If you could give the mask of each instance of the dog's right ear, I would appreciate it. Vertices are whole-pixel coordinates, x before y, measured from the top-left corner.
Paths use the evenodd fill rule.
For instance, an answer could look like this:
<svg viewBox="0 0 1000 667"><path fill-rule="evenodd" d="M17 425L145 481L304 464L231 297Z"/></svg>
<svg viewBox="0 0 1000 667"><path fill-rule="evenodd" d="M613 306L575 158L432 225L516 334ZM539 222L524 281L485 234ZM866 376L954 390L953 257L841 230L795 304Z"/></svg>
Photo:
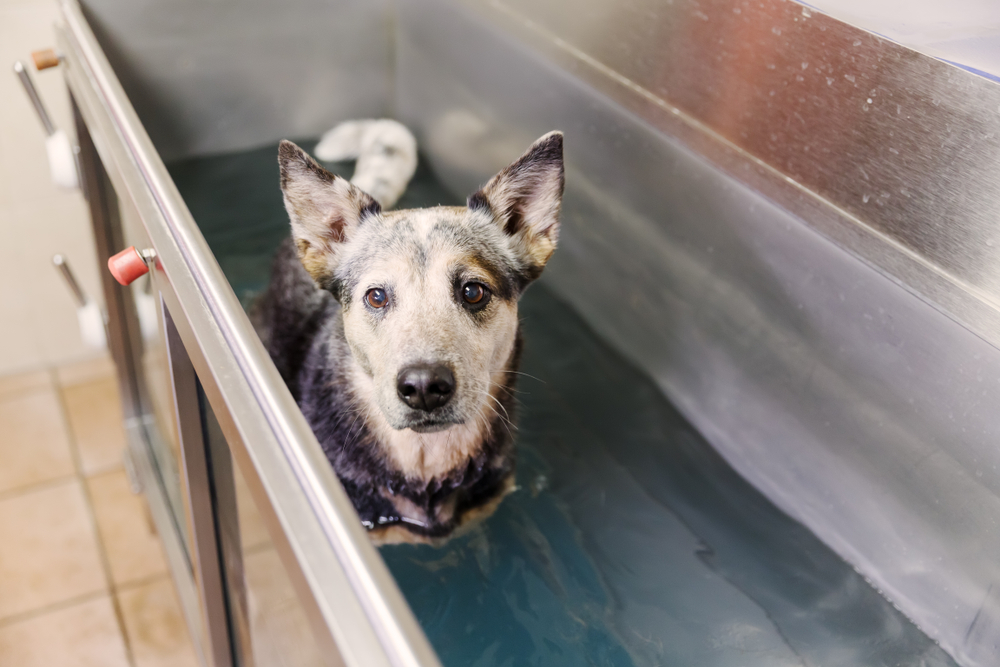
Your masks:
<svg viewBox="0 0 1000 667"><path fill-rule="evenodd" d="M286 209L290 219L293 237L301 262L316 283L323 287L330 287L337 262L340 246L366 217L380 214L382 208L373 198L344 179L327 171L294 143L284 140L279 145L280 182Z"/></svg>

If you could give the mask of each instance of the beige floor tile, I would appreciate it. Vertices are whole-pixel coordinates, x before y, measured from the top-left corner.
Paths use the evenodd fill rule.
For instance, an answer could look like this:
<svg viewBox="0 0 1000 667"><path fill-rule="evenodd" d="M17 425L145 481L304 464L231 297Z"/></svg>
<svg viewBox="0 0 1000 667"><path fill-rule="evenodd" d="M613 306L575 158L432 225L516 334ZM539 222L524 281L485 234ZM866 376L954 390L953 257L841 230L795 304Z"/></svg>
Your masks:
<svg viewBox="0 0 1000 667"><path fill-rule="evenodd" d="M234 473L241 541L243 550L250 550L258 548L271 542L267 529L258 511L244 477L240 473L238 468L234 468Z"/></svg>
<svg viewBox="0 0 1000 667"><path fill-rule="evenodd" d="M0 627L0 664L21 667L129 667L124 644L109 597L100 598Z"/></svg>
<svg viewBox="0 0 1000 667"><path fill-rule="evenodd" d="M21 392L19 396L0 401L0 488L0 492L11 490L72 475L74 470L70 445L57 395L53 389L44 388Z"/></svg>
<svg viewBox="0 0 1000 667"><path fill-rule="evenodd" d="M136 667L197 667L197 659L171 580L166 578L119 592L119 600Z"/></svg>
<svg viewBox="0 0 1000 667"><path fill-rule="evenodd" d="M37 371L0 376L0 401L10 398L15 398L33 392L51 387L51 377L49 371L42 370Z"/></svg>
<svg viewBox="0 0 1000 667"><path fill-rule="evenodd" d="M322 660L318 646L311 632L309 621L275 549L266 549L247 556L244 562L247 583L252 644L256 663L260 665L294 665L298 667L317 667L334 661Z"/></svg>
<svg viewBox="0 0 1000 667"><path fill-rule="evenodd" d="M148 518L144 499L131 493L124 471L120 470L92 477L87 480L102 542L108 559L113 580L117 586L168 573L160 542Z"/></svg>
<svg viewBox="0 0 1000 667"><path fill-rule="evenodd" d="M0 586L0 619L107 589L93 529L79 482L74 480L57 486L29 492L0 501Z"/></svg>
<svg viewBox="0 0 1000 667"><path fill-rule="evenodd" d="M73 385L62 389L73 436L79 451L83 472L88 475L106 471L121 465L122 453L125 446L125 438L121 408L116 380L112 378Z"/></svg>
<svg viewBox="0 0 1000 667"><path fill-rule="evenodd" d="M56 371L58 384L64 387L96 381L115 377L115 369L113 361L107 354L102 354L91 359L75 363L61 365Z"/></svg>

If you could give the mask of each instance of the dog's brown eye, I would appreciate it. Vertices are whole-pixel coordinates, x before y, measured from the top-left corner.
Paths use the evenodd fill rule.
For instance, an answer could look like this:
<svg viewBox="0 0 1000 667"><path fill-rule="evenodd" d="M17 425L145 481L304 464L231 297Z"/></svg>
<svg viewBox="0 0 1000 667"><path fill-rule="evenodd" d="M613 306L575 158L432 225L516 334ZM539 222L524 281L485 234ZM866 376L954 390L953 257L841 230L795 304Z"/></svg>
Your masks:
<svg viewBox="0 0 1000 667"><path fill-rule="evenodd" d="M478 283L467 283L463 288L463 299L469 304L473 305L481 303L487 297L487 289L482 285Z"/></svg>
<svg viewBox="0 0 1000 667"><path fill-rule="evenodd" d="M387 294L382 288L374 288L367 291L365 299L369 306L379 309L385 306L387 302Z"/></svg>

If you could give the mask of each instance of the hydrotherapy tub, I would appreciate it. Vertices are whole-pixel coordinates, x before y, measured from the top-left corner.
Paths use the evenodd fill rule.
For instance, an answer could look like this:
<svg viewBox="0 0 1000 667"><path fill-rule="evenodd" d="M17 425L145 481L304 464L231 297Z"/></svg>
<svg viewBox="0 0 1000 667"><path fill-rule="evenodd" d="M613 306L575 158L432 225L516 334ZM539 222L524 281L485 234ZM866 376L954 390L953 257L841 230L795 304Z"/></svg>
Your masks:
<svg viewBox="0 0 1000 667"><path fill-rule="evenodd" d="M993 85L788 3L683 3L683 8L589 5L582 11L499 3L155 4L125 7L109 1L87 3L94 41L74 4L64 5L67 76L122 211L126 239L157 250L150 292L162 296L166 358L175 398L203 386L201 404L175 400L179 435L171 436L169 400L158 400L154 342L115 352L136 394L132 449L149 496L163 487L160 531L179 533L174 571L206 662L271 664L284 638L302 639L294 619L308 619L319 647L300 658L360 664L560 664L994 664L997 636L994 447L997 356L986 218L992 201L977 179L997 156L985 131L978 150L959 160L957 138L929 152L920 148L961 127L996 125L983 110L998 98ZM287 229L278 194L273 142L282 137L311 137L345 117L395 115L416 130L427 159L408 197L414 206L457 201L537 135L556 126L567 133L568 178L562 245L542 281L525 296L526 355L519 437L519 489L483 527L441 548L387 547L377 557L351 519L332 477L249 335L237 302L264 284L270 253ZM253 502L226 475L230 449ZM298 597L282 596L273 570L285 572ZM964 182L960 197L926 179ZM269 526L255 541L251 504ZM955 91L975 94L965 106L946 102ZM942 210L957 222L947 229L933 223Z"/></svg>

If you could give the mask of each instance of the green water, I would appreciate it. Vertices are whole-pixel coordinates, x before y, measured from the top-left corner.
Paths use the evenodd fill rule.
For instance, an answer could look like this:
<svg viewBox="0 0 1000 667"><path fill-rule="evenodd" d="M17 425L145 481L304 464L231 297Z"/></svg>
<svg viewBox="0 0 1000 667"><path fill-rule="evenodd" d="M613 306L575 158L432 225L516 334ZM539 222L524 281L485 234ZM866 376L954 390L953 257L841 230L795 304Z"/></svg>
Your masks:
<svg viewBox="0 0 1000 667"><path fill-rule="evenodd" d="M521 308L526 344L519 387L518 488L483 525L439 548L405 545L382 548L381 553L446 666L585 665L780 667L787 665L860 666L953 666L953 662L810 532L783 514L733 471L648 380L599 339L571 309L547 289L545 276L524 295ZM267 282L271 254L289 231L279 192L275 145L256 150L169 164L170 171L238 296L247 304ZM444 189L423 164L399 208L462 202ZM352 165L328 165L333 171L349 176Z"/></svg>

